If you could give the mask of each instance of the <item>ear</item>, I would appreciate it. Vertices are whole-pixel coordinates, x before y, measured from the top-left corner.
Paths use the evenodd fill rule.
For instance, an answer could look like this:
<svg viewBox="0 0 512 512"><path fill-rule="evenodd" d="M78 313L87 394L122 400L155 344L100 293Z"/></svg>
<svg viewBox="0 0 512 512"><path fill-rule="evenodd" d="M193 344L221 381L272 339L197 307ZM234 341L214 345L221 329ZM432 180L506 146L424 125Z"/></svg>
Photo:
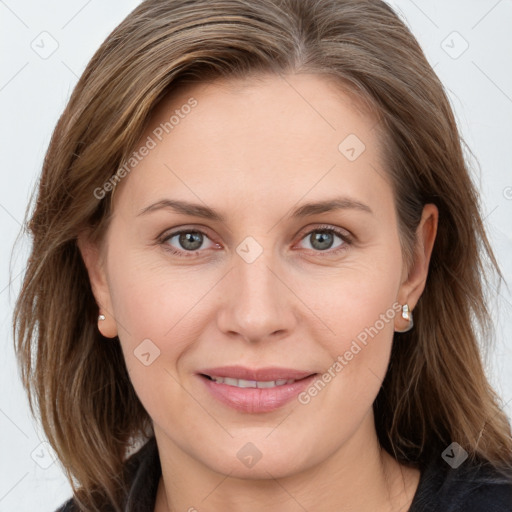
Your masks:
<svg viewBox="0 0 512 512"><path fill-rule="evenodd" d="M77 239L77 244L88 273L91 286L96 302L99 307L98 315L101 314L105 316L105 320L98 320L98 328L102 335L108 338L113 338L117 336L117 325L114 318L111 297L106 274L104 262L104 255L98 244L90 240L86 232L82 232Z"/></svg>
<svg viewBox="0 0 512 512"><path fill-rule="evenodd" d="M413 258L409 267L404 270L405 276L400 287L397 299L400 304L407 304L412 312L424 290L428 274L430 260L437 232L438 220L438 208L433 204L426 204L423 209L422 216L416 232L416 241L413 253ZM395 318L395 329L405 329L409 322L398 315Z"/></svg>

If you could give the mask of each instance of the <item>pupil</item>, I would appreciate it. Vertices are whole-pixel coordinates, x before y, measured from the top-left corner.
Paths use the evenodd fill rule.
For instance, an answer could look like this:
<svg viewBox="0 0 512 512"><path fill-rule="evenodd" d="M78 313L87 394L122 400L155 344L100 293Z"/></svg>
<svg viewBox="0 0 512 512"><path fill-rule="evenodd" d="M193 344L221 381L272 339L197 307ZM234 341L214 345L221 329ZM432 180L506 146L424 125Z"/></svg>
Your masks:
<svg viewBox="0 0 512 512"><path fill-rule="evenodd" d="M196 250L200 248L202 244L202 234L195 232L190 232L186 233L181 233L179 237L179 241L182 247L185 249L192 251Z"/></svg>
<svg viewBox="0 0 512 512"><path fill-rule="evenodd" d="M332 233L326 232L319 232L311 235L311 245L315 248L321 250L329 249L333 243L333 238Z"/></svg>

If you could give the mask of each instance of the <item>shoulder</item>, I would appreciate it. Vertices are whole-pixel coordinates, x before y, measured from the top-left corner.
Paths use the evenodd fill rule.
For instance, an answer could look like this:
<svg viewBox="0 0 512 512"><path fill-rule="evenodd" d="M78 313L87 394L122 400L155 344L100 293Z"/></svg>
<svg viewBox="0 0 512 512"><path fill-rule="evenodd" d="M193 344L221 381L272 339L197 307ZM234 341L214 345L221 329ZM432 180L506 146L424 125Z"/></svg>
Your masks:
<svg viewBox="0 0 512 512"><path fill-rule="evenodd" d="M127 512L131 512L137 510L153 510L158 484L161 473L161 467L155 438L152 437L135 453L130 456L124 464L123 472L123 476L127 486L127 493L121 507ZM80 512L80 508L74 498L72 498L59 507L55 512ZM107 512L113 510L112 502L106 500L100 506L100 510Z"/></svg>
<svg viewBox="0 0 512 512"><path fill-rule="evenodd" d="M409 512L512 512L512 466L507 477L499 472L487 463L465 463L457 468L451 468L441 459L429 463L422 472L421 478Z"/></svg>
<svg viewBox="0 0 512 512"><path fill-rule="evenodd" d="M460 485L467 488L465 495L460 501L459 507L461 511L476 512L512 512L512 475L506 478L495 470L489 468L484 466L479 466L467 472L467 480Z"/></svg>
<svg viewBox="0 0 512 512"><path fill-rule="evenodd" d="M469 493L467 497L461 505L460 510L475 512L512 512L512 483L510 482L507 484L489 483L479 484Z"/></svg>

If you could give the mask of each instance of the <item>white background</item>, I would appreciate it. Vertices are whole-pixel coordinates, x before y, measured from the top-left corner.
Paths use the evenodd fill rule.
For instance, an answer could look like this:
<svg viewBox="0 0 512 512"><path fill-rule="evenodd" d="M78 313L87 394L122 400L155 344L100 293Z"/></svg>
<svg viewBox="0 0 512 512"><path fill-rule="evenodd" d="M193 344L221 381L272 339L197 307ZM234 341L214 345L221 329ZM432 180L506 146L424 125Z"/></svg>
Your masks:
<svg viewBox="0 0 512 512"><path fill-rule="evenodd" d="M14 299L19 288L28 243L23 241L11 265L11 250L22 223L29 195L38 176L51 133L76 81L97 48L110 32L139 2L135 0L48 0L44 2L10 0L0 1L1 64L0 68L1 150L0 222L2 239L0 251L0 455L0 512L53 511L70 496L70 488L58 463L52 463L49 453L39 444L45 440L40 429L31 417L15 364L10 324ZM449 93L463 135L481 166L475 166L475 176L482 194L485 223L508 285L512 283L512 103L512 0L415 0L395 0L391 4L398 9L417 38ZM507 415L512 416L512 294L503 286L499 295L493 290L491 299L497 335L496 345L488 360L489 377L501 396ZM54 54L44 55L55 47Z"/></svg>

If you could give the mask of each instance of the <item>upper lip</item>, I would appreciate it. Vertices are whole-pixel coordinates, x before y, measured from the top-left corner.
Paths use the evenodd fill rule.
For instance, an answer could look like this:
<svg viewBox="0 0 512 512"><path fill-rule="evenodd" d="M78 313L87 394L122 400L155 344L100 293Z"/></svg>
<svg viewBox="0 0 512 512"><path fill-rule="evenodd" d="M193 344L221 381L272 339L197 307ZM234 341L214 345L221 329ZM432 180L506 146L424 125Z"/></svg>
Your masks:
<svg viewBox="0 0 512 512"><path fill-rule="evenodd" d="M253 380L262 382L269 381L274 381L282 379L291 380L299 380L314 374L316 372L298 370L294 369L277 367L255 368L252 369L240 366L224 366L222 367L210 368L198 371L198 373L210 376L248 380Z"/></svg>

